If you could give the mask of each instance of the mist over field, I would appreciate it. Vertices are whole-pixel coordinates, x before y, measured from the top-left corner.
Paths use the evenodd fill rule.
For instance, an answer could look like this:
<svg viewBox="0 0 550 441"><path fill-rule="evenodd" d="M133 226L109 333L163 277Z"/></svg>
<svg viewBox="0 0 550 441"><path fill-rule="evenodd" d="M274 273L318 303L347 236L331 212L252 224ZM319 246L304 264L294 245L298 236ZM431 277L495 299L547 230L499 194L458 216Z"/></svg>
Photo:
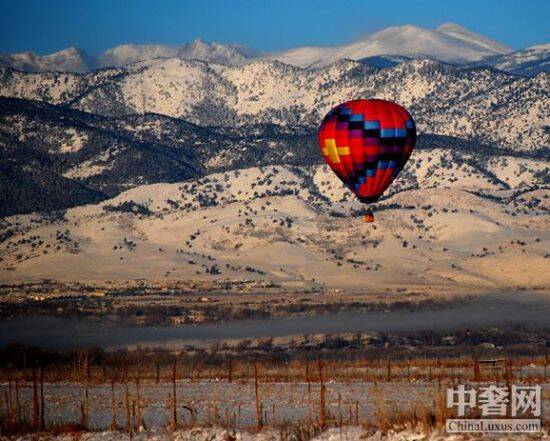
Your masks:
<svg viewBox="0 0 550 441"><path fill-rule="evenodd" d="M461 329L475 330L505 325L525 326L529 328L547 327L550 310L550 301L546 295L514 292L483 296L451 303L423 307L418 310L390 307L385 311L365 313L344 312L323 314L306 317L223 322L214 324L188 325L173 327L124 327L91 319L69 319L61 317L31 316L0 323L0 345L19 343L55 348L78 348L84 346L114 348L127 346L174 347L188 343L203 346L218 341L297 336L319 334L412 332L419 331L440 331L451 332Z"/></svg>

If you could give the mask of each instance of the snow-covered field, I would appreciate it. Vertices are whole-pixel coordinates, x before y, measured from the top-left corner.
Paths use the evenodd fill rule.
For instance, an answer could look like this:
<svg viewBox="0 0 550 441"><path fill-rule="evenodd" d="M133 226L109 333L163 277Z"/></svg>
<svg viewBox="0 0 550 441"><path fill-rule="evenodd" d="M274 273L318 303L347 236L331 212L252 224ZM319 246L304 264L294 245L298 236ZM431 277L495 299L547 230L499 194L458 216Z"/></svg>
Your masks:
<svg viewBox="0 0 550 441"><path fill-rule="evenodd" d="M202 424L229 422L239 427L248 427L256 425L256 415L253 381L245 383L218 381L203 381L199 382L178 382L177 396L180 404L179 419L181 424L196 422ZM328 383L327 388L327 410L334 417L347 419L351 408L355 419L355 405L359 402L359 420L365 422L375 422L374 411L408 410L412 402L417 406L432 406L438 392L437 384L396 383ZM266 415L266 423L306 421L309 415L317 415L319 390L317 384L312 384L310 394L306 383L260 383L260 395ZM46 412L48 421L61 423L78 422L80 418L80 404L84 398L84 386L80 384L45 384ZM141 383L141 390L145 427L165 427L170 425L172 384ZM111 384L90 386L90 427L96 430L108 428L111 421ZM124 385L116 384L117 420L122 427L125 422ZM29 409L32 398L32 383L21 391L24 409ZM135 384L129 384L132 400L136 399ZM183 405L195 409L194 418Z"/></svg>
<svg viewBox="0 0 550 441"><path fill-rule="evenodd" d="M256 426L256 412L253 383L229 383L221 381L199 382L178 382L177 390L178 402L178 425L198 427L173 433L170 429L172 384L141 383L143 426L136 436L140 439L225 439L224 430L215 426L235 427L242 439L279 439L285 424L297 426L318 418L318 385L312 383L310 392L306 383L259 383L259 395L262 405L265 431L254 435L245 432ZM344 423L344 428L330 429L314 439L381 439L382 435L376 432L384 421L400 413L415 412L418 417L444 402L445 384L393 382L389 383L339 383L329 382L326 386L326 410L331 419ZM46 407L45 412L47 424L79 423L81 416L81 404L84 399L84 387L79 384L45 384ZM85 435L84 439L96 440L113 439L123 436L121 432L101 432L111 425L111 385L94 385L89 388L90 406L90 429L97 431ZM387 439L437 439L445 434L440 431L400 427L396 433L389 432ZM116 419L118 427L123 431L126 420L125 409L124 386L117 383L115 393ZM30 409L32 385L22 389L22 403L24 409ZM135 386L130 383L129 389L130 399L135 407L136 393ZM547 401L543 406L543 420L550 415L549 405ZM550 385L545 384L544 395L550 390ZM360 427L379 427L366 430ZM190 410L195 412L193 417Z"/></svg>
<svg viewBox="0 0 550 441"><path fill-rule="evenodd" d="M180 430L175 432L167 431L143 432L131 435L119 432L95 432L79 433L77 438L83 441L140 440L171 441L225 441L229 440L242 441L275 441L293 439L292 436L281 436L281 432L277 430L268 430L256 433L243 431L236 431L216 427L212 428L197 428L186 430ZM441 430L428 430L420 427L392 430L386 433L353 426L339 428L331 428L317 435L312 436L311 441L354 441L358 440L369 441L416 441L421 440L430 441L447 440L458 441L476 439L469 434L448 434ZM498 440L519 440L548 439L548 434L545 432L537 436L529 435L498 435ZM75 434L61 435L56 436L45 434L40 436L40 439L49 440L69 441L74 439ZM20 441L36 439L31 435L15 438Z"/></svg>

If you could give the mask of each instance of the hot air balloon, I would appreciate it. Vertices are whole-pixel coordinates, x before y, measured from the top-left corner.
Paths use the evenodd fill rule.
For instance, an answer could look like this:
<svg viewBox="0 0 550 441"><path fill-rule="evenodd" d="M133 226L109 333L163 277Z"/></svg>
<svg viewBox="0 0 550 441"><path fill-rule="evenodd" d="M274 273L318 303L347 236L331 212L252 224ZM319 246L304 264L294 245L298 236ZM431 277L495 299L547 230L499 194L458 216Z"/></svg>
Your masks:
<svg viewBox="0 0 550 441"><path fill-rule="evenodd" d="M334 172L362 203L369 204L377 201L403 168L414 148L416 137L416 129L414 121L408 111L394 102L378 99L359 99L340 104L331 110L322 121L318 134L319 145L326 161ZM372 222L374 218L370 210L365 216L365 222Z"/></svg>

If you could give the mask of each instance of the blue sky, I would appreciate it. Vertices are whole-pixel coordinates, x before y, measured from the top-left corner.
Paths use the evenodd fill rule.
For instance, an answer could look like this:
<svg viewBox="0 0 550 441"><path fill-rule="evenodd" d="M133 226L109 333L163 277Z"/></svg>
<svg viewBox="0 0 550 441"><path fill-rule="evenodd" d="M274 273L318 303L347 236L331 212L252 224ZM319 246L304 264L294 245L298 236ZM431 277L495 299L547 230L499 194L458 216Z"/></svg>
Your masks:
<svg viewBox="0 0 550 441"><path fill-rule="evenodd" d="M330 45L346 43L392 25L412 24L432 28L450 20L516 48L550 42L550 0L457 0L453 1L435 0L340 1L274 0L179 0L142 1L138 0L0 0L0 52L15 52L28 50L43 54L53 52L73 45L95 54L113 46L126 43L147 44L181 44L197 38L212 41L243 44L264 51L278 50L301 45Z"/></svg>

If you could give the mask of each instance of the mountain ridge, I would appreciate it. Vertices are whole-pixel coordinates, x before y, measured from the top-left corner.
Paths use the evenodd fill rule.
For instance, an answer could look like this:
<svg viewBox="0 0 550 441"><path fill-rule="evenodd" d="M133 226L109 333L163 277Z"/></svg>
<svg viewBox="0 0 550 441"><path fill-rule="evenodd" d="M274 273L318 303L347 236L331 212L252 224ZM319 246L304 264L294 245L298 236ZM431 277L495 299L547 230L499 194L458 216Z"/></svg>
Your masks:
<svg viewBox="0 0 550 441"><path fill-rule="evenodd" d="M376 97L399 102L412 112L421 132L475 139L485 143L518 149L531 150L547 147L550 143L548 106L550 74L542 73L530 78L518 77L485 67L460 67L429 60L409 60L388 68L380 69L350 60L341 60L330 66L315 70L303 69L272 60L259 60L239 66L229 66L176 58L145 61L121 68L110 68L81 75L70 73L26 73L0 67L0 95L43 101L107 116L155 113L183 119L202 126L244 126L273 123L282 126L315 126L328 110L338 103L359 97Z"/></svg>
<svg viewBox="0 0 550 441"><path fill-rule="evenodd" d="M212 42L208 43L198 39L182 45L142 44L124 44L111 48L96 56L92 56L80 49L70 47L58 52L42 56L30 52L11 54L0 54L0 66L10 67L30 72L53 71L69 71L82 73L108 67L121 67L132 63L152 60L156 58L173 58L192 59L231 65L240 65L258 59L277 59L289 64L301 67L316 68L326 66L340 59L347 58L357 60L370 57L393 57L426 58L455 63L484 63L485 58L491 62L491 58L514 53L512 48L454 23L445 23L434 29L430 29L412 25L395 26L384 29L369 36L350 43L337 46L319 46L299 47L272 53L261 53L243 45ZM543 58L550 52L549 48L537 48L538 53ZM524 71L514 68L513 73L530 74L529 68ZM540 69L549 70L548 66L544 64ZM501 68L505 68L506 64L501 64Z"/></svg>
<svg viewBox="0 0 550 441"><path fill-rule="evenodd" d="M503 54L513 52L511 47L481 35L455 23L447 22L437 27L435 30L470 43L473 41L477 44L485 47L489 50Z"/></svg>
<svg viewBox="0 0 550 441"><path fill-rule="evenodd" d="M345 57L354 60L375 56L405 56L413 58L432 58L440 61L453 62L467 62L478 61L488 56L511 52L511 48L494 41L454 24L444 24L443 28L444 32L438 29L434 30L412 25L394 26L382 30L350 44L330 47L297 47L269 57L300 67L323 67Z"/></svg>
<svg viewBox="0 0 550 441"><path fill-rule="evenodd" d="M18 177L0 183L0 193L8 198L0 198L4 216L46 209L55 210L113 197L131 188L146 184L180 182L196 179L209 174L256 166L284 165L295 167L309 167L323 163L317 144L315 132L310 126L280 126L272 124L259 124L246 127L202 127L180 119L158 114L135 114L116 117L92 114L68 107L17 98L0 97L0 151L6 159L3 165L8 168L5 174ZM417 142L417 152L444 151L448 158L444 163L469 164L478 179L490 179L507 189L506 182L481 165L495 158L508 158L509 163L524 164L540 161L541 165L536 183L539 188L548 172L546 162L550 149L526 151L482 144L478 141L431 134L420 133ZM32 196L36 174L41 175L44 188L52 188L63 180L71 190L62 201L44 192ZM416 181L407 181L407 173L389 190L402 189L400 182L414 186ZM28 188L26 198L15 193L13 188ZM28 201L39 199L41 204L29 205ZM518 164L518 169L533 168Z"/></svg>

